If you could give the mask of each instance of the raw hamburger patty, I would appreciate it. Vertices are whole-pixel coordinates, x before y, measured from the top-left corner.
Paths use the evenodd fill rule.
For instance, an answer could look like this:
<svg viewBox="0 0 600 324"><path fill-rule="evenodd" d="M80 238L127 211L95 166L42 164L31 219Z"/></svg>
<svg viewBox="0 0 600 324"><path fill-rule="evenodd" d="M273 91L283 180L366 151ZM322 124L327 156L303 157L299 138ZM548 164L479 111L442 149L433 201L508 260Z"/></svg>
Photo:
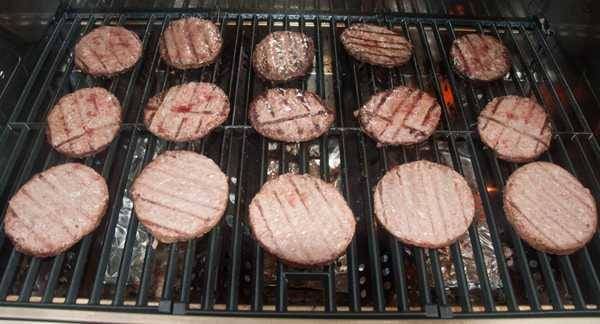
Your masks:
<svg viewBox="0 0 600 324"><path fill-rule="evenodd" d="M28 182L24 184L10 200L4 221L4 231L19 252L38 257L45 257L57 255L67 250L97 227L105 213L108 204L109 196L107 185L103 177L87 166L76 163L67 163L50 168L33 176Z"/></svg>
<svg viewBox="0 0 600 324"><path fill-rule="evenodd" d="M219 87L212 83L196 82L192 82L171 87L168 91L158 94L150 99L144 111L144 123L150 132L163 139L180 142L196 140L203 137L226 120L229 114L230 109L228 97Z"/></svg>
<svg viewBox="0 0 600 324"><path fill-rule="evenodd" d="M48 126L47 131L47 136L50 143L57 151L68 156L78 158L88 156L101 151L113 141L121 126L121 107L118 99L104 88L96 87L81 89L62 97L49 113L47 119Z"/></svg>
<svg viewBox="0 0 600 324"><path fill-rule="evenodd" d="M506 184L504 195L504 208L507 218L519 236L529 243L534 248L544 252L561 255L567 255L584 246L596 232L597 226L597 210L596 203L590 191L566 170L554 164L546 162L534 162L519 168L510 176Z"/></svg>
<svg viewBox="0 0 600 324"><path fill-rule="evenodd" d="M267 251L290 264L298 266L317 266L326 264L333 261L344 252L351 241L355 230L355 222L353 214L343 198L335 187L317 178L307 175L284 174L265 183L253 199L249 207L249 222L254 235L258 241Z"/></svg>
<svg viewBox="0 0 600 324"><path fill-rule="evenodd" d="M421 90L401 86L394 89L380 92L372 96L368 102L355 113L360 121L363 130L371 137L381 144L400 145L407 145L422 142L431 136L435 130L440 120L441 108L436 99Z"/></svg>
<svg viewBox="0 0 600 324"><path fill-rule="evenodd" d="M227 178L216 164L210 159L202 155L189 151L166 151L158 156L144 168L133 184L131 194L134 204L134 209L139 220L160 242L169 243L200 237L209 231L219 222L227 206L228 194L228 187Z"/></svg>
<svg viewBox="0 0 600 324"><path fill-rule="evenodd" d="M413 46L408 40L398 33L385 27L367 24L354 24L342 32L340 39L347 52L357 60L371 64L391 68L405 64L411 58L413 50Z"/></svg>
<svg viewBox="0 0 600 324"><path fill-rule="evenodd" d="M278 88L274 89L270 89L256 98L250 105L249 119L252 125L258 132L264 136L275 140L287 142L302 142L317 138L327 131L335 119L335 114L334 110L329 108L315 93L308 91L302 91L298 89L287 89Z"/></svg>
<svg viewBox="0 0 600 324"><path fill-rule="evenodd" d="M501 159L516 162L523 162L533 160L548 149L552 134L549 117L542 107L530 98L514 96L504 96L495 98L483 109L478 118L478 130L482 141L496 152Z"/></svg>
<svg viewBox="0 0 600 324"><path fill-rule="evenodd" d="M450 53L454 67L460 74L470 79L477 81L492 81L500 79L509 72L511 65L510 52L501 41L494 37L486 35L472 33L463 36L454 40Z"/></svg>
<svg viewBox="0 0 600 324"><path fill-rule="evenodd" d="M474 200L472 192L467 182L460 174L448 167L440 164L422 160L400 165L395 167L388 171L375 187L374 200L375 214L380 224L394 236L404 243L425 248L438 248L449 246L467 231L474 217Z"/></svg>
<svg viewBox="0 0 600 324"><path fill-rule="evenodd" d="M269 34L256 45L252 59L252 64L255 70L261 78L272 81L286 81L302 77L308 73L312 68L315 53L313 40L305 34L299 32L283 31L278 31Z"/></svg>
<svg viewBox="0 0 600 324"><path fill-rule="evenodd" d="M223 44L223 40L219 30L213 22L195 17L190 17L173 21L169 25L165 30L161 37L159 47L161 58L168 64L179 69L193 69L205 66L213 63L220 53Z"/></svg>
<svg viewBox="0 0 600 324"><path fill-rule="evenodd" d="M108 77L123 72L132 68L142 55L142 44L137 34L122 27L108 26L101 26L82 37L75 47L75 65L84 72L96 76Z"/></svg>

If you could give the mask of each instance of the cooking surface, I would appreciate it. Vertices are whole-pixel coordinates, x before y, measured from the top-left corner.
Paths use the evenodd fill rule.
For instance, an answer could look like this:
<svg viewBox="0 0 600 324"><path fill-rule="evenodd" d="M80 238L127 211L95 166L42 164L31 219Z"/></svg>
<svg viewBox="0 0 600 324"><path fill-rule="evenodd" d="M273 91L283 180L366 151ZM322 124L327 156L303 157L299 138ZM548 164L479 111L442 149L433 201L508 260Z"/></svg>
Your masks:
<svg viewBox="0 0 600 324"><path fill-rule="evenodd" d="M534 251L519 239L507 223L501 207L503 184L517 165L499 161L479 140L475 129L478 112L495 96L510 94L535 97L551 114L555 134L549 151L540 159L555 162L575 174L598 198L600 149L584 112L593 108L580 105L573 90L569 88L536 22L532 20L477 20L408 15L349 16L322 14L293 15L256 13L194 12L184 10L167 12L89 13L66 13L56 19L27 84L8 83L5 91L21 94L8 111L8 123L0 129L0 194L3 210L10 195L34 173L69 160L51 149L44 136L45 116L60 96L86 86L104 86L121 100L125 123L115 142L104 152L82 161L105 176L110 188L110 208L99 228L68 252L54 258L36 259L17 253L4 235L0 235L0 304L7 306L32 305L42 307L186 314L226 314L280 316L357 317L453 317L535 315L596 315L600 301L600 241L597 234L587 247L570 256L557 257ZM339 187L357 217L357 233L347 253L330 266L312 270L295 269L282 265L256 245L246 224L247 205L265 180L281 172L301 172L319 176ZM426 250L402 245L376 224L373 217L372 188L386 170L398 164L425 158L447 164L465 176L476 194L478 220L461 241L446 249ZM205 237L182 244L159 245L135 219L128 189L142 167L167 148L191 149L211 157L229 177L229 204L222 222ZM333 127L321 138L301 145L272 142L257 134L248 124L248 103L267 88L253 73L249 61L255 44L273 30L300 30L315 39L316 64L308 79L287 84L317 92L338 113ZM215 82L228 94L232 106L229 120L204 140L179 144L158 139L146 131L142 119L143 107L151 96L171 86L192 80ZM440 126L431 139L417 146L380 148L360 130L353 112L376 92L400 85L419 87L439 99L443 112ZM96 25L121 25L137 33L144 43L143 58L130 73L109 79L92 78L75 69L71 50L79 37ZM213 66L184 72L170 68L158 58L158 37L169 21L194 13L217 23L224 37L224 52ZM514 65L505 80L476 86L463 81L452 71L448 57L452 40L468 32L483 32L497 36L509 47ZM390 70L359 63L348 56L339 42L339 35L349 24L362 21L376 23L395 28L413 42L416 54L407 65Z"/></svg>

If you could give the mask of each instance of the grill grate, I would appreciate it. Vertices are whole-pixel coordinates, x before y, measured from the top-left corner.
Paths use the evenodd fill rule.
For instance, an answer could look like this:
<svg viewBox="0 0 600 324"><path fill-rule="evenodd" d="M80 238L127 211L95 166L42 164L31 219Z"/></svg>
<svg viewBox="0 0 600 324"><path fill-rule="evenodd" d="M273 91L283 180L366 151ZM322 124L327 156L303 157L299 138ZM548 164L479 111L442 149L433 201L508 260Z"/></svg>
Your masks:
<svg viewBox="0 0 600 324"><path fill-rule="evenodd" d="M226 45L219 62L203 69L184 72L171 69L159 60L157 40L169 21L193 13L192 11L105 13L67 12L57 18L27 82L21 90L9 81L1 93L0 103L12 92L19 96L0 132L0 191L3 214L9 197L34 173L67 161L45 143L45 115L61 95L85 86L102 85L118 96L123 106L125 123L119 135L106 151L83 161L104 175L110 186L110 208L98 229L69 251L53 258L41 259L20 255L0 231L0 305L96 309L184 314L220 314L250 316L369 317L385 318L590 315L600 315L600 240L597 234L587 247L570 256L554 256L532 250L520 240L506 222L500 202L504 182L517 165L497 160L479 141L473 127L478 113L493 96L508 94L533 96L551 112L555 136L550 151L541 158L565 166L592 190L597 200L600 196L599 172L600 148L576 98L534 20L485 20L416 15L351 16L315 14L297 15L223 12L201 14L219 23ZM250 235L245 220L248 203L267 178L284 171L310 172L338 185L357 217L357 233L347 252L335 264L315 270L290 269L263 252ZM445 249L429 250L405 246L378 227L372 215L371 188L390 166L423 158L450 165L470 180L481 201L481 223L472 226L462 242ZM219 163L230 179L230 201L223 221L205 237L180 244L157 245L132 215L127 189L142 166L166 148L189 149L203 153ZM294 146L265 140L249 126L246 112L251 99L266 88L248 66L254 45L271 30L301 30L314 38L317 51L315 69L306 80L292 82L288 85L314 90L338 111L334 127L320 139ZM233 108L229 120L203 141L178 144L159 140L144 130L140 114L150 95L187 80L214 81L228 93ZM352 113L375 92L402 84L418 87L438 96L444 112L439 129L429 141L412 147L379 147L361 132ZM74 69L72 50L78 38L96 25L122 25L137 32L143 39L144 57L130 73L104 80L91 78ZM451 41L465 32L482 31L500 37L511 50L514 65L507 79L487 85L472 85L455 76L447 58ZM361 20L397 28L410 38L417 53L406 67L388 70L360 64L348 57L337 39L347 25Z"/></svg>

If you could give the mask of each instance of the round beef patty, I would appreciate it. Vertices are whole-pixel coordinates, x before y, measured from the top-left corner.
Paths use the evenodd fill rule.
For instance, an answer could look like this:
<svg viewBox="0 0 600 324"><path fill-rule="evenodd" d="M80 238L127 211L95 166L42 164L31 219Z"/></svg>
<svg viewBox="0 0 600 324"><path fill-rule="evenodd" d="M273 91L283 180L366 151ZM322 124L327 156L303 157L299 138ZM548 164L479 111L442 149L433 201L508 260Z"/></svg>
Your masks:
<svg viewBox="0 0 600 324"><path fill-rule="evenodd" d="M123 27L107 26L101 26L82 37L80 41L76 44L74 53L76 66L84 72L91 75L96 76L109 77L123 72L132 68L141 57L142 53L142 43L137 34Z"/></svg>
<svg viewBox="0 0 600 324"><path fill-rule="evenodd" d="M4 220L4 232L19 252L38 257L45 257L57 255L67 250L97 227L105 213L108 205L109 195L107 185L103 177L96 173L92 168L76 163L68 163L53 167L35 175L26 183L22 186L10 200Z"/></svg>
<svg viewBox="0 0 600 324"><path fill-rule="evenodd" d="M399 240L407 244L425 248L439 248L449 246L463 235L468 229L473 220L475 211L473 194L467 182L459 173L444 165L422 160L400 165L395 167L388 171L375 187L374 200L374 207L376 218L383 227Z"/></svg>
<svg viewBox="0 0 600 324"><path fill-rule="evenodd" d="M193 17L176 20L171 22L162 35L160 40L159 47L161 58L169 65L179 69L193 69L202 67L213 63L217 58L221 51L223 43L223 39L217 26L211 21Z"/></svg>
<svg viewBox="0 0 600 324"><path fill-rule="evenodd" d="M287 81L303 77L312 69L315 53L313 40L303 33L288 31L278 31L269 34L256 45L252 58L252 64L257 74L263 79L273 81Z"/></svg>
<svg viewBox="0 0 600 324"><path fill-rule="evenodd" d="M335 112L326 105L315 93L308 91L302 91L298 89L287 89L277 88L275 89L270 89L256 98L250 105L249 118L252 125L260 134L271 139L286 142L302 142L317 138L327 131L334 121L335 117Z"/></svg>
<svg viewBox="0 0 600 324"><path fill-rule="evenodd" d="M477 81L492 81L500 79L508 73L512 64L508 48L499 40L492 36L472 33L463 36L454 40L450 53L455 70L467 78Z"/></svg>
<svg viewBox="0 0 600 324"><path fill-rule="evenodd" d="M354 24L344 30L340 36L340 40L348 53L356 59L369 64L391 68L405 64L411 58L413 50L412 44L404 37L400 34L390 29L384 27L368 24Z"/></svg>
<svg viewBox="0 0 600 324"><path fill-rule="evenodd" d="M47 131L47 138L51 145L59 152L70 157L79 158L95 154L103 150L113 141L121 126L121 107L118 99L104 88L96 87L81 89L62 97L49 113L47 119L48 126Z"/></svg>
<svg viewBox="0 0 600 324"><path fill-rule="evenodd" d="M354 234L356 223L352 212L344 199L334 186L314 177L307 175L284 174L265 183L261 189L252 200L249 207L249 222L254 235L257 240L269 253L273 254L285 262L297 266L316 266L328 264L344 253Z"/></svg>
<svg viewBox="0 0 600 324"><path fill-rule="evenodd" d="M199 237L210 231L220 220L226 209L228 198L228 187L227 178L215 163L207 157L190 151L166 151L158 156L144 168L133 184L131 194L134 204L134 209L139 220L158 241L165 243L184 241Z"/></svg>
<svg viewBox="0 0 600 324"><path fill-rule="evenodd" d="M505 187L503 203L507 218L519 236L536 249L544 252L561 255L567 255L584 246L593 237L597 229L597 209L595 200L590 191L586 188L572 175L567 171L559 166L548 162L533 162L525 165L516 170L509 178Z"/></svg>
<svg viewBox="0 0 600 324"><path fill-rule="evenodd" d="M500 159L515 162L523 162L535 159L549 148L552 135L550 120L543 108L533 100L525 97L511 96L496 97L487 104L478 117L478 130L482 141L496 152Z"/></svg>
<svg viewBox="0 0 600 324"><path fill-rule="evenodd" d="M205 136L221 124L228 118L230 107L227 95L216 84L200 82L191 82L181 85L173 86L165 92L158 94L150 99L144 111L144 122L148 130L157 136L167 140L180 142L196 140Z"/></svg>
<svg viewBox="0 0 600 324"><path fill-rule="evenodd" d="M441 112L441 108L436 99L421 90L401 86L394 89L380 92L372 96L368 102L355 113L361 124L362 129L371 137L381 144L398 145L408 145L422 142L431 136L439 123Z"/></svg>

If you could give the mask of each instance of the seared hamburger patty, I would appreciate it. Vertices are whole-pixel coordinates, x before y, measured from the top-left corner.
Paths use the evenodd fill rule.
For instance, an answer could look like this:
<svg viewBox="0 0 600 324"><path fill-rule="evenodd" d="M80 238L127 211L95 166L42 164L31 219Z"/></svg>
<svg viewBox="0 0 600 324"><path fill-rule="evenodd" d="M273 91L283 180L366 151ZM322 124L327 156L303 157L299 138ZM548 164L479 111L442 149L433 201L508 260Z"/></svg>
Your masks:
<svg viewBox="0 0 600 324"><path fill-rule="evenodd" d="M317 138L327 131L335 119L335 114L334 110L329 108L315 93L308 91L302 91L298 89L287 89L277 88L275 89L270 89L253 100L250 106L249 114L249 118L252 125L258 132L264 136L275 140L287 142L302 142Z"/></svg>
<svg viewBox="0 0 600 324"><path fill-rule="evenodd" d="M335 187L317 178L307 175L284 174L265 183L249 205L249 222L254 235L258 242L268 251L287 263L298 266L317 266L327 264L333 261L344 252L351 241L355 230L355 220L352 212L341 195Z"/></svg>
<svg viewBox="0 0 600 324"><path fill-rule="evenodd" d="M548 162L534 162L521 167L510 176L505 186L504 199L504 208L507 218L519 236L536 249L549 253L563 255L569 254L584 246L596 234L598 213L595 200L590 191L586 188L572 175L567 171L559 166Z"/></svg>
<svg viewBox="0 0 600 324"><path fill-rule="evenodd" d="M202 67L213 63L221 52L223 41L222 37L218 28L213 22L195 17L189 17L170 22L169 25L161 36L159 47L161 58L168 64L179 69L193 69Z"/></svg>
<svg viewBox="0 0 600 324"><path fill-rule="evenodd" d="M400 34L387 28L375 25L367 24L354 24L343 31L340 37L340 40L348 53L356 59L360 61L375 65L391 68L405 64L411 58L413 50L412 44Z"/></svg>
<svg viewBox="0 0 600 324"><path fill-rule="evenodd" d="M487 104L478 117L478 130L482 141L496 152L501 159L516 162L523 162L533 160L548 149L552 134L549 117L541 106L530 98L514 96L505 96L495 98Z"/></svg>
<svg viewBox="0 0 600 324"><path fill-rule="evenodd" d="M158 156L144 168L133 184L131 194L134 204L134 209L139 220L160 242L169 243L200 237L209 231L219 222L226 208L228 199L228 187L227 178L216 164L210 159L202 155L189 151L166 151Z"/></svg>
<svg viewBox="0 0 600 324"><path fill-rule="evenodd" d="M94 154L103 150L113 141L121 126L121 107L118 99L104 88L96 87L81 89L62 97L49 113L47 119L48 126L47 131L47 136L50 143L57 151L67 156L80 158Z"/></svg>
<svg viewBox="0 0 600 324"><path fill-rule="evenodd" d="M45 257L57 255L67 250L97 227L105 213L108 204L109 196L107 185L103 177L87 166L76 163L67 163L50 168L33 176L28 182L24 184L10 200L4 221L4 230L7 236L11 240L17 251L37 257Z"/></svg>
<svg viewBox="0 0 600 324"><path fill-rule="evenodd" d="M375 187L374 200L375 214L379 223L394 236L404 243L425 248L438 248L449 246L467 231L474 218L474 201L473 194L466 180L455 171L444 165L422 160L400 165L395 167L388 171Z"/></svg>
<svg viewBox="0 0 600 324"><path fill-rule="evenodd" d="M181 142L195 140L203 137L226 120L229 114L230 109L228 97L219 87L212 83L196 82L192 82L175 86L155 96L150 99L144 111L144 122L149 131L161 138L168 140Z"/></svg>
<svg viewBox="0 0 600 324"><path fill-rule="evenodd" d="M96 76L108 77L123 72L132 68L142 55L142 43L137 34L122 27L108 26L101 26L82 37L75 47L75 65L84 72Z"/></svg>
<svg viewBox="0 0 600 324"><path fill-rule="evenodd" d="M269 34L256 45L252 59L252 64L256 72L261 78L272 81L286 81L303 77L312 69L315 53L313 40L305 34L299 32L285 31L278 31Z"/></svg>
<svg viewBox="0 0 600 324"><path fill-rule="evenodd" d="M460 74L470 79L477 81L492 81L500 79L510 71L511 61L509 50L501 41L494 37L486 35L472 33L463 36L454 40L450 53L454 67Z"/></svg>
<svg viewBox="0 0 600 324"><path fill-rule="evenodd" d="M371 137L381 144L400 145L407 145L422 142L431 136L439 123L441 112L441 108L436 99L421 90L401 86L391 90L386 90L373 95L368 102L355 113L361 124L362 129Z"/></svg>

